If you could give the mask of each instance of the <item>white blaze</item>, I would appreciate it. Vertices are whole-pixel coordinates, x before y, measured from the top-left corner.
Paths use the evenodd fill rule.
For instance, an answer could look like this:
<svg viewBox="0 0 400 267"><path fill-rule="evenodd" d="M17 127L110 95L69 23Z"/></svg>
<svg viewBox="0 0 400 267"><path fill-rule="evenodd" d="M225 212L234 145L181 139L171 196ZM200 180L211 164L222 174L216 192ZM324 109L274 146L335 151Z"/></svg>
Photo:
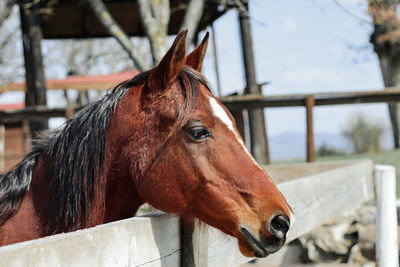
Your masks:
<svg viewBox="0 0 400 267"><path fill-rule="evenodd" d="M215 116L221 120L228 128L228 129L232 131L236 139L243 148L245 152L259 169L261 169L261 168L249 151L238 133L235 129L232 121L222 106L217 102L215 98L211 97L209 99L210 105Z"/></svg>
<svg viewBox="0 0 400 267"><path fill-rule="evenodd" d="M211 97L210 97L209 101L213 112L215 116L221 120L228 128L228 129L232 131L237 140L241 145L246 153L257 167L264 172L264 171L259 165L253 157L242 140L239 134L234 127L233 121L230 118L222 106L217 102L215 98ZM289 230L290 232L293 228L295 223L295 218L294 214L290 210L290 226Z"/></svg>

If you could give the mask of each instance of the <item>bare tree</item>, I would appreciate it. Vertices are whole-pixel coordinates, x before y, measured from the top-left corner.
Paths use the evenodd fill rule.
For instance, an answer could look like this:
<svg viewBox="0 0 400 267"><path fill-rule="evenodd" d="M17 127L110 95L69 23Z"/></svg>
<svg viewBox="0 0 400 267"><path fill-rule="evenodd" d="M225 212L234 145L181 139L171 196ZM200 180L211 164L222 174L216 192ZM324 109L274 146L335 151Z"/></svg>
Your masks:
<svg viewBox="0 0 400 267"><path fill-rule="evenodd" d="M147 36L149 40L152 52L153 60L153 65L157 64L160 61L167 50L166 37L167 37L168 25L170 17L170 6L168 0L139 0L139 6L142 23Z"/></svg>
<svg viewBox="0 0 400 267"><path fill-rule="evenodd" d="M375 51L378 56L385 87L400 86L400 21L397 15L397 8L398 0L369 0L368 3L369 4L368 11L372 15L374 27L374 31L371 36L370 41L374 46ZM393 130L394 144L396 148L400 148L400 119L399 115L400 109L400 104L389 104L389 110L392 127Z"/></svg>
<svg viewBox="0 0 400 267"><path fill-rule="evenodd" d="M9 17L12 11L14 4L16 4L16 0L2 0L4 1L0 1L0 27L4 21Z"/></svg>
<svg viewBox="0 0 400 267"><path fill-rule="evenodd" d="M0 25L0 64L1 68L0 75L0 87L5 85L11 81L22 78L24 74L22 55L22 48L18 46L20 42L20 33L18 13L17 10L9 10L7 16L7 20L4 20Z"/></svg>
<svg viewBox="0 0 400 267"><path fill-rule="evenodd" d="M66 76L98 74L106 74L125 70L129 69L133 69L133 62L127 57L125 52L116 45L114 39L108 38L105 39L70 40L43 41L43 47L44 51L51 51L51 53L45 53L44 59L47 70L55 70L55 72L47 72L47 76L51 77L62 73ZM80 91L77 93L70 93L68 96L65 91L64 96L68 105L82 105L90 102L98 97L98 91L94 91L89 94L87 91Z"/></svg>
<svg viewBox="0 0 400 267"><path fill-rule="evenodd" d="M181 27L181 29L186 29L188 30L187 37L187 44L188 46L193 43L194 37L198 29L197 28L199 24L204 11L204 8L205 0L190 0L188 5L187 6L184 18Z"/></svg>
<svg viewBox="0 0 400 267"><path fill-rule="evenodd" d="M143 45L143 40L139 38L132 40L122 29L113 18L105 5L103 0L87 0L89 4L101 23L128 54L130 61L111 44L107 45L104 44L114 41L103 41L99 42L95 40L83 41L43 41L44 47L51 47L51 53L46 53L45 60L47 68L51 71L55 66L58 70L62 69L66 75L73 75L94 74L99 73L99 69L95 66L107 66L107 72L114 72L133 65L141 71L147 70L152 66L158 63L167 50L167 45L168 25L170 17L170 4L169 0L151 0L147 1L143 0L138 1L143 27L148 39L151 51L152 59L146 57L142 47L148 47L148 45ZM186 10L181 27L189 30L187 43L191 44L198 29L199 23L204 11L205 0L189 0L180 4L179 8L185 8ZM17 30L13 29L7 32L0 28L0 65L5 66L14 66L5 60L10 55L9 50L5 53L1 51L6 51L5 47L14 47L19 40L15 38ZM0 2L0 26L8 18L13 6L18 0L6 0ZM17 72L13 70L0 73L1 82L6 83L10 80L6 78L13 76L9 73L20 73L22 78L23 70L23 64L15 59L20 57L11 57L10 60L17 62L22 71ZM48 15L52 13L55 2L48 2L51 4L40 6L40 14ZM83 99L78 99L79 103Z"/></svg>
<svg viewBox="0 0 400 267"><path fill-rule="evenodd" d="M358 113L349 120L346 128L342 130L343 136L348 139L353 146L354 153L375 153L381 151L381 141L384 132L384 128L380 121L373 121L362 113Z"/></svg>
<svg viewBox="0 0 400 267"><path fill-rule="evenodd" d="M152 64L147 64L143 58L139 49L131 44L127 36L112 17L104 4L101 0L88 0L97 17L115 39L116 38L135 63L139 70L145 70L149 68L149 66L157 64L165 53L167 49L166 39L168 32L168 25L170 17L170 4L169 0L139 0L139 9L143 27L150 44L153 60ZM191 44L197 31L200 20L204 10L204 0L190 0L186 6L186 11L181 28L186 28L189 30L187 43Z"/></svg>
<svg viewBox="0 0 400 267"><path fill-rule="evenodd" d="M129 56L133 61L138 69L142 71L149 69L149 66L144 58L141 53L140 48L133 45L130 41L128 37L113 18L108 10L104 4L101 0L88 0L89 4L91 5L92 9L100 21L103 25L115 39L119 42L123 49L127 52Z"/></svg>

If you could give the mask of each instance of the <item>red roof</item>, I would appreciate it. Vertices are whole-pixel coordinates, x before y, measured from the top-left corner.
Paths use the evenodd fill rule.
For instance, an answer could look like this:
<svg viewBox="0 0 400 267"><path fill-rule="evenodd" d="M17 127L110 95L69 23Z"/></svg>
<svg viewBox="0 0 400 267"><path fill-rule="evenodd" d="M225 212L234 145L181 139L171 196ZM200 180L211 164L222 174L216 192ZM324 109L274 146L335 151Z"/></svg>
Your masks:
<svg viewBox="0 0 400 267"><path fill-rule="evenodd" d="M130 70L106 75L82 76L70 76L63 79L50 79L46 80L47 89L53 90L60 89L74 89L83 90L94 89L98 89L102 90L111 88L123 81L130 79L140 73L138 70ZM0 88L0 92L11 91L26 91L26 82L15 82L7 85L6 87Z"/></svg>
<svg viewBox="0 0 400 267"><path fill-rule="evenodd" d="M139 72L138 70L131 70L129 71L119 72L106 75L97 75L89 76L91 75L83 76L70 76L63 79L48 79L47 82L54 85L58 84L62 84L67 82L70 83L83 83L104 82L110 82L119 83L126 80L130 79L134 76L140 73Z"/></svg>
<svg viewBox="0 0 400 267"><path fill-rule="evenodd" d="M14 103L12 104L0 104L0 111L9 110L21 110L25 108L25 103Z"/></svg>

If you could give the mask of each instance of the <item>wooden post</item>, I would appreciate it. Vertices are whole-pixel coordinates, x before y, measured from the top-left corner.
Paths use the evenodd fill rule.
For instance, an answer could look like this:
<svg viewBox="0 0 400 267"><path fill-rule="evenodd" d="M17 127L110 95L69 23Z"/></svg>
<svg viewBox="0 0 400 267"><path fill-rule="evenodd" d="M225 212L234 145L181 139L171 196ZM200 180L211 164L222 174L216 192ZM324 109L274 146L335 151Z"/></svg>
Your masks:
<svg viewBox="0 0 400 267"><path fill-rule="evenodd" d="M307 162L314 162L315 160L315 151L314 142L313 121L313 108L315 104L314 96L310 95L306 97L306 104L305 102L306 108L306 117L307 123L306 121L307 127Z"/></svg>
<svg viewBox="0 0 400 267"><path fill-rule="evenodd" d="M25 63L26 77L26 83L27 89L25 102L27 107L42 106L46 106L46 86L44 72L41 49L42 31L40 25L40 21L37 8L37 4L31 1L25 0L20 2L20 14L23 46ZM42 120L29 122L30 129L32 140L36 139L39 132L48 129L48 121L45 119Z"/></svg>
<svg viewBox="0 0 400 267"><path fill-rule="evenodd" d="M397 220L396 195L396 172L394 166L382 165L375 165L375 182L377 198L376 228L377 232L376 249L376 259L377 267L399 267L398 241Z"/></svg>
<svg viewBox="0 0 400 267"><path fill-rule="evenodd" d="M399 112L400 106L398 103L388 103L389 116L391 121L393 135L394 145L395 148L400 148L400 116Z"/></svg>
<svg viewBox="0 0 400 267"><path fill-rule="evenodd" d="M222 96L220 78L219 72L218 57L217 51L216 38L215 29L213 25L214 24L211 24L212 34L212 43L214 55L214 68L216 76L217 87L218 93L218 97L220 97Z"/></svg>
<svg viewBox="0 0 400 267"><path fill-rule="evenodd" d="M232 110L230 111L235 120L236 126L240 134L244 141L245 139L246 141L245 134L245 126L243 110Z"/></svg>
<svg viewBox="0 0 400 267"><path fill-rule="evenodd" d="M181 219L181 242L182 246L181 263L182 267L208 267L208 228L206 224L200 222L196 219L197 220L189 222Z"/></svg>
<svg viewBox="0 0 400 267"><path fill-rule="evenodd" d="M5 126L2 124L0 124L0 173L4 172L5 164Z"/></svg>
<svg viewBox="0 0 400 267"><path fill-rule="evenodd" d="M239 17L241 36L242 50L245 72L247 87L250 94L262 94L261 90L257 84L253 51L250 23L247 0L240 0L241 5L238 9L239 13ZM251 145L251 151L256 160L261 164L268 164L270 160L269 156L269 152L266 132L264 112L263 108L257 108L248 110L249 118L250 135Z"/></svg>
<svg viewBox="0 0 400 267"><path fill-rule="evenodd" d="M74 108L71 106L67 106L65 109L65 116L66 120L69 120L74 116L75 112Z"/></svg>

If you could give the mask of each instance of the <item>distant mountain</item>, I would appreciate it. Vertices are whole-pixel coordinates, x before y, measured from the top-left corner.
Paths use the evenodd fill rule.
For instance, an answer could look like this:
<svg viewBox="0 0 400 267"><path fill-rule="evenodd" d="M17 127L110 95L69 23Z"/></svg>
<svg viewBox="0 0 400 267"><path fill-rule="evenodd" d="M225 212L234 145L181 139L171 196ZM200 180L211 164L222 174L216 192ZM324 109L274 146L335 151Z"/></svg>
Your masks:
<svg viewBox="0 0 400 267"><path fill-rule="evenodd" d="M304 159L306 156L306 134L301 133L297 132L287 132L276 136L269 137L269 143L270 155L272 160L295 159ZM341 151L348 152L348 153L352 152L352 146L350 142L346 138L340 134L320 133L315 133L315 145L316 149L320 148L322 145L326 145L327 147ZM383 148L390 148L391 144L390 139L386 133L383 142Z"/></svg>
<svg viewBox="0 0 400 267"><path fill-rule="evenodd" d="M306 135L301 133L295 132L288 132L275 136L269 137L269 143L270 155L272 160L292 159L304 159L306 156ZM316 149L325 144L328 147L349 152L351 151L351 147L343 136L338 134L315 134L315 143Z"/></svg>

